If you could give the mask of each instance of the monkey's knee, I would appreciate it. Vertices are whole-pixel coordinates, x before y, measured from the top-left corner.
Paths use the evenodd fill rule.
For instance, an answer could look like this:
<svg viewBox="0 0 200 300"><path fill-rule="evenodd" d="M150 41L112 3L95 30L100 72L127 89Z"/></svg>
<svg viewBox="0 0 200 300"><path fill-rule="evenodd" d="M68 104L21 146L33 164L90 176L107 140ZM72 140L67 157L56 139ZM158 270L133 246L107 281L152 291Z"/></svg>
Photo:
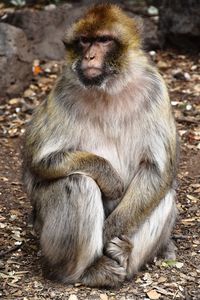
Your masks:
<svg viewBox="0 0 200 300"><path fill-rule="evenodd" d="M50 211L46 217L41 236L41 245L46 262L45 265L45 274L48 278L70 283L76 282L86 268L102 253L102 236L104 217L103 206L100 191L95 182L90 178L77 175L73 176L65 180L54 208Z"/></svg>

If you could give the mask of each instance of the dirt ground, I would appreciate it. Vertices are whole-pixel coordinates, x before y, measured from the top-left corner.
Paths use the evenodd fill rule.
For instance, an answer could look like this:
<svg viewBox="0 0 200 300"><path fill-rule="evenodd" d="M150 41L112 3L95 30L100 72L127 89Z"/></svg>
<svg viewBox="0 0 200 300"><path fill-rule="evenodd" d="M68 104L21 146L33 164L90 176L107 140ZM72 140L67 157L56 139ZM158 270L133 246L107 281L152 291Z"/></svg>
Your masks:
<svg viewBox="0 0 200 300"><path fill-rule="evenodd" d="M177 248L177 261L171 261L155 260L153 264L149 265L129 282L114 290L105 290L91 289L80 285L70 286L60 285L46 280L42 277L40 261L41 254L37 240L32 229L30 217L31 208L21 182L21 159L22 139L25 124L30 118L34 107L46 97L59 72L60 68L56 61L40 65L40 69L34 70L35 78L30 87L18 98L10 99L4 104L0 106L0 227L0 285L0 298L5 299L68 299L72 300L83 299L100 300L129 299L200 299L200 214L198 200L200 192L200 80L200 57L175 53L173 50L165 52L151 52L150 55L164 77L169 87L172 104L177 122L180 140L180 160L178 176L177 203L179 214L173 233L173 238Z"/></svg>

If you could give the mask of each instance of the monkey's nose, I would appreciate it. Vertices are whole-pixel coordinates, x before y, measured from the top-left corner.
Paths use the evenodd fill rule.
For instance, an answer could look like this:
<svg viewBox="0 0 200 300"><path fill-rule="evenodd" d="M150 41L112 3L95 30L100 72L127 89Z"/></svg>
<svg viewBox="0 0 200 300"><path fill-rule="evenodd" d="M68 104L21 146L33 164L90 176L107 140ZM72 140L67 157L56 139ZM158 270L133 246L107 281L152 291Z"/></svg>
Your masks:
<svg viewBox="0 0 200 300"><path fill-rule="evenodd" d="M89 61L94 59L96 55L95 51L91 51L91 48L90 51L87 51L84 56L85 59Z"/></svg>
<svg viewBox="0 0 200 300"><path fill-rule="evenodd" d="M89 60L89 61L94 59L95 57L95 55L87 55L86 54L85 59Z"/></svg>

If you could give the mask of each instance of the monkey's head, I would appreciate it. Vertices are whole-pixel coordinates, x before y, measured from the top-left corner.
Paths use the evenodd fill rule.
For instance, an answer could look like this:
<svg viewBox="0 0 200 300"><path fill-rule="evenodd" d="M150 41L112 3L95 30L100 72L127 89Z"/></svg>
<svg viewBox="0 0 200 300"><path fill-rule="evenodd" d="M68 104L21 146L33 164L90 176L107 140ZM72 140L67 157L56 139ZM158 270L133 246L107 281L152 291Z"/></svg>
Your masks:
<svg viewBox="0 0 200 300"><path fill-rule="evenodd" d="M93 86L100 88L114 78L116 78L126 70L131 58L131 53L140 49L140 39L137 25L134 19L130 18L117 6L109 4L95 5L86 13L84 17L80 19L70 27L65 36L64 43L67 50L67 63L78 77L80 83L83 85L88 87Z"/></svg>

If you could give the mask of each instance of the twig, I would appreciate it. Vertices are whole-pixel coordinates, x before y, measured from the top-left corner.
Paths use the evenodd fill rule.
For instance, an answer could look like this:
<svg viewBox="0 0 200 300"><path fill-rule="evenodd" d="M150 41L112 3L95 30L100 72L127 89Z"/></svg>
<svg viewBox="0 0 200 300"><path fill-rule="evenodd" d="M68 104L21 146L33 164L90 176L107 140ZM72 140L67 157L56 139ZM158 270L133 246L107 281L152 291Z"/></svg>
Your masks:
<svg viewBox="0 0 200 300"><path fill-rule="evenodd" d="M188 238L188 236L180 235L173 235L173 237L172 238L176 240L179 239L184 240Z"/></svg>
<svg viewBox="0 0 200 300"><path fill-rule="evenodd" d="M199 267L193 264L193 263L188 260L186 260L188 264L192 266L193 268L197 269Z"/></svg>
<svg viewBox="0 0 200 300"><path fill-rule="evenodd" d="M0 252L0 258L2 258L6 255L19 249L20 249L23 243L19 245L16 245L7 250L3 251Z"/></svg>
<svg viewBox="0 0 200 300"><path fill-rule="evenodd" d="M176 121L182 123L186 123L184 122L188 123L192 124L192 123L196 124L200 124L200 120L190 119L192 118L180 117L176 117Z"/></svg>
<svg viewBox="0 0 200 300"><path fill-rule="evenodd" d="M175 299L177 294L178 294L178 289L177 289L173 296L173 299Z"/></svg>

